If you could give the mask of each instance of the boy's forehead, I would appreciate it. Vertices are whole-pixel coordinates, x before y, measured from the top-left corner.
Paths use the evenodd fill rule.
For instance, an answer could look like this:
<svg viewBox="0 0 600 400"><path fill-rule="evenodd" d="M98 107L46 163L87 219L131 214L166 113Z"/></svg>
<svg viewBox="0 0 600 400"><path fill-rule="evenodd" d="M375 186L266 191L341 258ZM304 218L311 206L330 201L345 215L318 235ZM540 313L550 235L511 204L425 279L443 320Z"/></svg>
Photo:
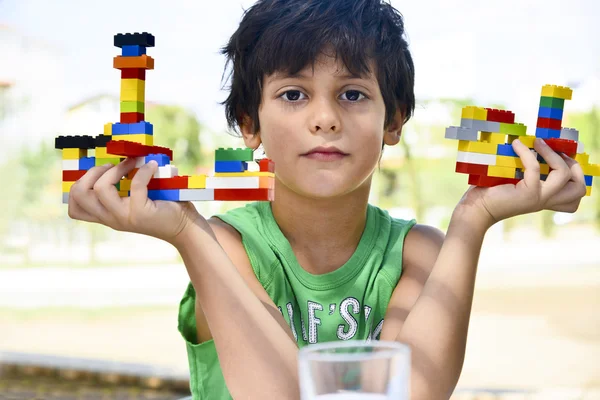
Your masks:
<svg viewBox="0 0 600 400"><path fill-rule="evenodd" d="M278 70L269 75L265 76L265 81L267 84L274 81L291 78L307 79L313 77L317 70L328 74L336 78L343 79L360 79L377 81L373 73L372 63L369 61L370 70L362 73L351 71L341 60L330 57L320 57L312 63L305 66L297 72L293 72L288 70Z"/></svg>

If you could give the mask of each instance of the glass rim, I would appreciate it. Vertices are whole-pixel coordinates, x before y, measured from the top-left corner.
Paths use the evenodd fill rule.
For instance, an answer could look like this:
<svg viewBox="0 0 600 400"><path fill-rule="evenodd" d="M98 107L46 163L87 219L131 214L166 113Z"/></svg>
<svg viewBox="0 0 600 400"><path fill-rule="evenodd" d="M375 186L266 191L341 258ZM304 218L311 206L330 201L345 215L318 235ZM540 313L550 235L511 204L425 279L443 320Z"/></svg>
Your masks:
<svg viewBox="0 0 600 400"><path fill-rule="evenodd" d="M391 358L400 355L406 355L410 356L411 351L409 346L403 343L394 341L375 341L367 342L355 340L340 342L335 341L308 345L299 350L299 360L331 362L341 361L345 362ZM372 348L380 351L369 353L364 352L360 353L329 353L325 350L340 349L351 349L353 348Z"/></svg>

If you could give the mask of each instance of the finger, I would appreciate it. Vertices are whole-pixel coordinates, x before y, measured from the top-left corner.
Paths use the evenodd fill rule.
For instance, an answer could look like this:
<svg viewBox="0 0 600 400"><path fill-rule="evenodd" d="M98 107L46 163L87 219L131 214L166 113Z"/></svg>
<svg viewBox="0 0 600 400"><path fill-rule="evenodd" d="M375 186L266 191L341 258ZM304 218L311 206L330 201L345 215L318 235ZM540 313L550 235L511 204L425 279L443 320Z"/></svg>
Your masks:
<svg viewBox="0 0 600 400"><path fill-rule="evenodd" d="M540 173L540 166L534 153L518 139L513 141L513 148L522 161L524 169L524 176L522 181L528 189L538 192L541 188Z"/></svg>
<svg viewBox="0 0 600 400"><path fill-rule="evenodd" d="M70 218L87 222L100 223L100 220L80 206L74 195L70 191L69 195L68 206L68 215Z"/></svg>
<svg viewBox="0 0 600 400"><path fill-rule="evenodd" d="M559 212L573 213L577 211L581 202L580 198L570 203L566 203L560 204L554 206L548 207L548 210Z"/></svg>
<svg viewBox="0 0 600 400"><path fill-rule="evenodd" d="M100 202L110 214L119 218L125 218L127 210L123 206L122 198L119 195L115 185L129 172L135 167L135 158L128 158L107 171L98 179L94 185L94 191L97 195Z"/></svg>
<svg viewBox="0 0 600 400"><path fill-rule="evenodd" d="M81 190L87 190L92 189L97 180L109 169L114 166L111 164L106 164L102 166L97 166L93 167L84 174L76 183Z"/></svg>
<svg viewBox="0 0 600 400"><path fill-rule="evenodd" d="M573 202L581 200L581 198L585 196L586 192L585 178L581 167L578 162L567 156L560 154L571 171L571 178L560 191L550 198L548 205L549 207L558 206L565 204L569 204Z"/></svg>
<svg viewBox="0 0 600 400"><path fill-rule="evenodd" d="M538 153L547 163L551 170L545 182L542 186L542 199L544 202L560 191L571 178L571 172L564 159L547 145L544 140L537 138L534 143L534 147Z"/></svg>
<svg viewBox="0 0 600 400"><path fill-rule="evenodd" d="M130 198L130 207L140 210L146 206L148 199L148 191L147 187L154 174L155 174L158 168L158 164L155 160L151 160L140 168L136 173L131 183Z"/></svg>

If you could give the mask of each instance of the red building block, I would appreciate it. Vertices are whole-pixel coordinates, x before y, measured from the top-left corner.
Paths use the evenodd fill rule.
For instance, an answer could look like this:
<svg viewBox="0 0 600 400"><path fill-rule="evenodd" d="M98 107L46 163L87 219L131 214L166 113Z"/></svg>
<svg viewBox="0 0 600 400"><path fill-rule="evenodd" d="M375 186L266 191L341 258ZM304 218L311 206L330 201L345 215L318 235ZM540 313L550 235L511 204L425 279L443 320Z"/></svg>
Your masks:
<svg viewBox="0 0 600 400"><path fill-rule="evenodd" d="M260 160L259 163L260 172L269 172L274 173L275 164L269 159L265 158Z"/></svg>
<svg viewBox="0 0 600 400"><path fill-rule="evenodd" d="M145 80L145 69L139 68L127 68L121 70L121 79L136 79Z"/></svg>
<svg viewBox="0 0 600 400"><path fill-rule="evenodd" d="M65 170L63 171L62 172L62 180L65 182L72 182L76 181L82 177L88 171L86 170Z"/></svg>
<svg viewBox="0 0 600 400"><path fill-rule="evenodd" d="M460 173L478 175L487 175L488 171L488 165L469 164L471 163L456 162L456 168L455 172Z"/></svg>
<svg viewBox="0 0 600 400"><path fill-rule="evenodd" d="M545 118L539 117L537 121L537 127L541 128L545 128L557 130L561 130L562 128L562 121L557 119Z"/></svg>
<svg viewBox="0 0 600 400"><path fill-rule="evenodd" d="M148 186L148 190L176 189L188 189L188 176L177 176L170 178L152 178L149 182Z"/></svg>
<svg viewBox="0 0 600 400"><path fill-rule="evenodd" d="M504 178L496 177L490 177L486 175L469 175L469 179L468 184L483 187L491 187L499 185L508 184L517 184L521 179Z"/></svg>
<svg viewBox="0 0 600 400"><path fill-rule="evenodd" d="M144 113L128 112L130 113L120 113L120 123L127 124L131 123L135 123L144 121Z"/></svg>
<svg viewBox="0 0 600 400"><path fill-rule="evenodd" d="M487 112L487 121L506 123L510 124L514 123L515 119L515 115L511 111L494 109L486 108Z"/></svg>
<svg viewBox="0 0 600 400"><path fill-rule="evenodd" d="M545 143L556 152L561 152L566 154L567 156L572 157L576 155L577 151L577 142L572 140L556 138L552 138L548 139L544 139Z"/></svg>
<svg viewBox="0 0 600 400"><path fill-rule="evenodd" d="M274 201L274 189L261 188L259 189L214 189L214 200L227 201Z"/></svg>
<svg viewBox="0 0 600 400"><path fill-rule="evenodd" d="M164 147L154 146L148 146L133 142L121 140L116 141L112 140L106 144L107 153L127 157L139 157L146 156L150 154L166 154L172 162L172 150Z"/></svg>

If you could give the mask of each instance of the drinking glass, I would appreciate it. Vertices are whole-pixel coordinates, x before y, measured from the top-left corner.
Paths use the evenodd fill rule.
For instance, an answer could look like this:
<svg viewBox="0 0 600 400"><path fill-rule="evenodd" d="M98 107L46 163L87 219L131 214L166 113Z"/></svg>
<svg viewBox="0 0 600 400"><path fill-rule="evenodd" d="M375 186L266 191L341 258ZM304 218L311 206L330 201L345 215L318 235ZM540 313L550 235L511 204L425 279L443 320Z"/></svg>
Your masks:
<svg viewBox="0 0 600 400"><path fill-rule="evenodd" d="M410 388L410 349L407 345L396 342L378 341L365 342L361 341L347 341L345 342L330 342L305 346L299 352L299 375L301 395L301 400L409 400Z"/></svg>

